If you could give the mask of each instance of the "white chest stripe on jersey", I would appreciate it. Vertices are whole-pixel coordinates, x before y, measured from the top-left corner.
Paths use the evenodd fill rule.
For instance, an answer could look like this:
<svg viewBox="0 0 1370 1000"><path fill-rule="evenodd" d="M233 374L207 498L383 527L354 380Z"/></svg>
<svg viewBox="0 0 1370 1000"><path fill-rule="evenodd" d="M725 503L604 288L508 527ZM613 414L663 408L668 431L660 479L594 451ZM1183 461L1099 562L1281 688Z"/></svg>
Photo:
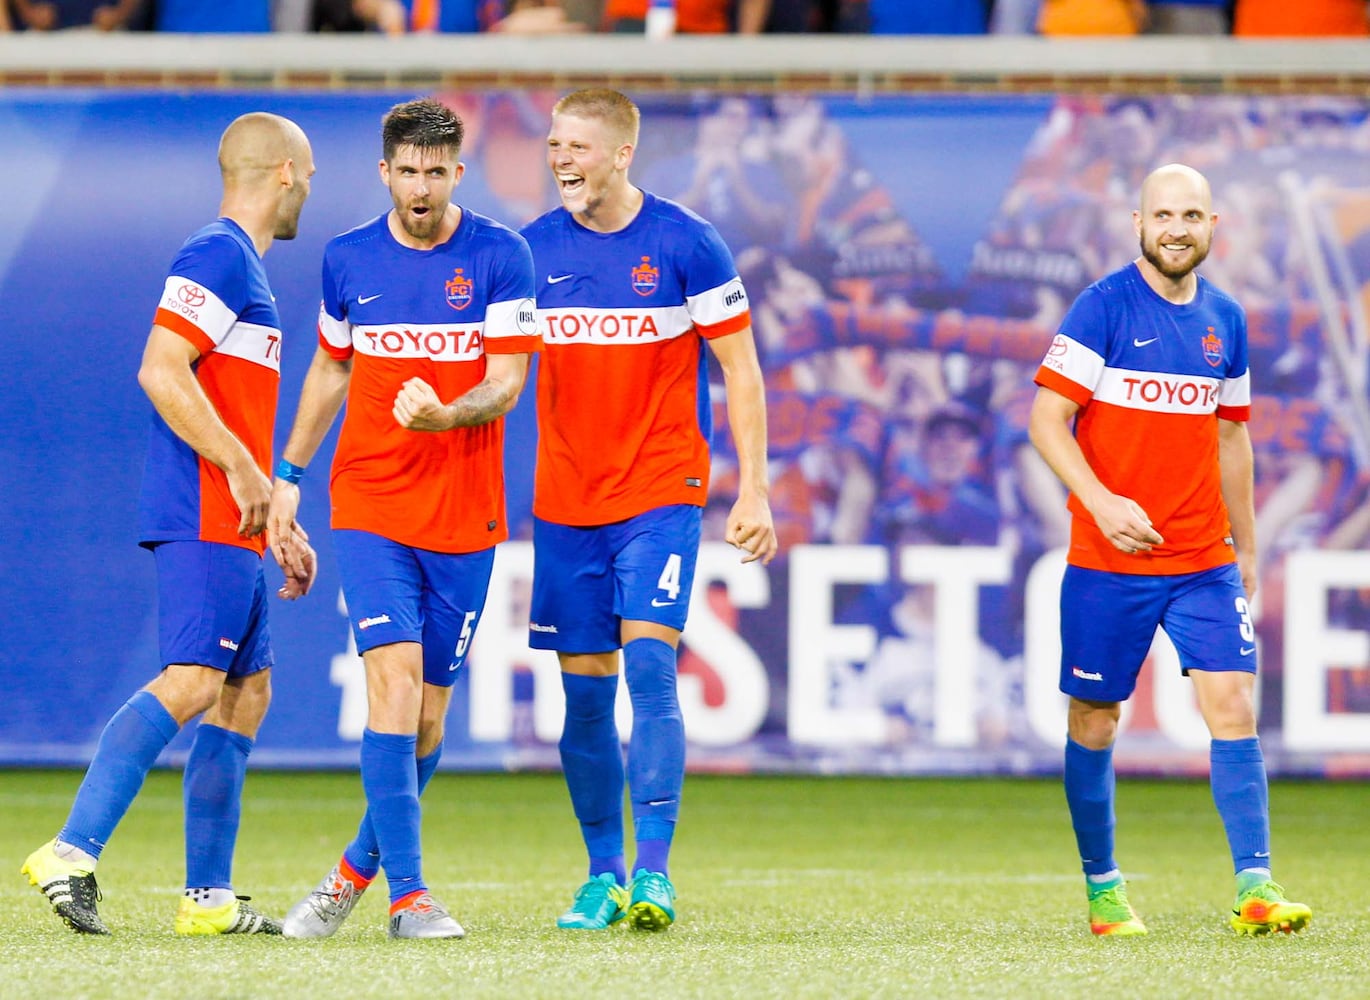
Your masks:
<svg viewBox="0 0 1370 1000"><path fill-rule="evenodd" d="M277 329L257 324L236 322L214 351L215 355L230 356L261 365L279 373L280 368L281 333Z"/></svg>
<svg viewBox="0 0 1370 1000"><path fill-rule="evenodd" d="M473 361L483 356L483 323L469 324L431 324L356 326L351 327L352 343L357 353L369 356L397 359L428 359L436 361Z"/></svg>
<svg viewBox="0 0 1370 1000"><path fill-rule="evenodd" d="M693 328L693 322L685 305L662 308L621 309L597 309L573 307L538 309L539 323L545 342L553 345L568 344L611 345L661 342L683 336Z"/></svg>
<svg viewBox="0 0 1370 1000"><path fill-rule="evenodd" d="M1099 401L1127 408L1152 412L1201 415L1215 412L1219 402L1222 381L1216 377L1149 372L1105 367L1093 398Z"/></svg>

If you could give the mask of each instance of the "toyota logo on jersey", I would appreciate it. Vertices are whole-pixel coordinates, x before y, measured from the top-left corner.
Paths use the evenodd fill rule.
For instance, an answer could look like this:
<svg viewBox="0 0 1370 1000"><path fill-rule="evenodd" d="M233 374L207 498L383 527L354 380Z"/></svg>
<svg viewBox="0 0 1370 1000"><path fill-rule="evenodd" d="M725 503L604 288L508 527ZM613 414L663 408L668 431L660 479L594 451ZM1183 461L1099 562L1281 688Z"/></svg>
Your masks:
<svg viewBox="0 0 1370 1000"><path fill-rule="evenodd" d="M198 285L190 284L185 284L180 287L177 292L179 299L183 302L192 307L196 307L203 306L206 301L206 294Z"/></svg>

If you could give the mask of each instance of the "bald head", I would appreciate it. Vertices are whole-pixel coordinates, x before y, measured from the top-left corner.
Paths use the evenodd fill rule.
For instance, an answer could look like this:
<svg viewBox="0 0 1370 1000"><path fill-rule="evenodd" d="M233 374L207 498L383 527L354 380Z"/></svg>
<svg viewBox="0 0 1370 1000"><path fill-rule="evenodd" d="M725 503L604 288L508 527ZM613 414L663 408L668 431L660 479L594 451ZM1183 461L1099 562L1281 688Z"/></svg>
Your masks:
<svg viewBox="0 0 1370 1000"><path fill-rule="evenodd" d="M1173 301L1184 302L1194 295L1195 281L1191 274L1208 255L1217 218L1212 211L1210 186L1204 176L1186 164L1173 163L1157 168L1146 177L1141 188L1139 209L1132 214L1142 253L1143 274L1154 289Z"/></svg>
<svg viewBox="0 0 1370 1000"><path fill-rule="evenodd" d="M308 148L308 141L300 127L285 117L265 112L252 112L235 119L224 132L219 145L218 160L225 184L250 184L260 180L289 160L304 162Z"/></svg>
<svg viewBox="0 0 1370 1000"><path fill-rule="evenodd" d="M1170 163L1153 170L1142 183L1140 195L1140 208L1143 214L1159 199L1175 199L1200 204L1206 212L1211 212L1211 191L1207 179L1198 171L1182 163Z"/></svg>
<svg viewBox="0 0 1370 1000"><path fill-rule="evenodd" d="M290 239L296 236L301 209L310 191L310 179L315 170L310 145L302 129L289 119L267 112L252 112L235 119L224 132L219 143L218 159L223 179L223 196L221 215L234 219L251 235L259 252L263 252L273 239Z"/></svg>

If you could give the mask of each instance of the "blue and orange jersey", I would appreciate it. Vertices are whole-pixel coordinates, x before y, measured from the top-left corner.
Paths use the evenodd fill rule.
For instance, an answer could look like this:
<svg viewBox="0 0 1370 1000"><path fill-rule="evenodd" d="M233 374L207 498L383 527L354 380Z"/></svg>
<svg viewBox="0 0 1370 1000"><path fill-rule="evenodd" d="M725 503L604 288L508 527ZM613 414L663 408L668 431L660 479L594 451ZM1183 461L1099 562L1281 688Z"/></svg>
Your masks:
<svg viewBox="0 0 1370 1000"><path fill-rule="evenodd" d="M704 505L707 496L712 425L703 341L747 330L750 324L749 302L731 255L712 225L682 206L646 193L640 212L626 228L608 235L585 229L562 207L547 213L524 228L536 265L539 325L545 346L538 373L538 444L533 510L543 520L578 526L613 523L665 505Z"/></svg>
<svg viewBox="0 0 1370 1000"><path fill-rule="evenodd" d="M183 337L201 353L194 367L195 377L227 428L243 442L264 474L270 475L272 441L278 395L281 341L280 322L261 259L248 235L233 220L222 218L195 232L182 246L170 268L153 322ZM239 537L240 511L230 492L225 473L199 455L154 413L140 506L140 541L144 544L175 540L202 540L230 544L263 552L265 537Z"/></svg>
<svg viewBox="0 0 1370 1000"><path fill-rule="evenodd" d="M1139 503L1165 541L1144 558L1120 553L1109 543L1077 497L1071 495L1072 535L1067 561L1073 565L1119 573L1172 574L1195 572L1234 561L1229 518L1221 493L1217 420L1248 421L1251 402L1245 314L1237 302L1201 277L1194 300L1181 306L1166 301L1148 286L1134 262L1087 287L1072 305L1037 372L1035 382L1079 404L1074 433L1086 459L1106 488Z"/></svg>
<svg viewBox="0 0 1370 1000"><path fill-rule="evenodd" d="M503 469L503 417L483 425L435 433L406 430L391 413L397 394L408 378L421 377L448 403L484 379L488 354L532 353L541 349L534 308L532 257L522 237L495 221L465 209L449 241L428 251L404 247L390 233L385 214L332 240L325 249L319 343L335 360L353 360L345 414L331 472L332 527L368 531L417 548L452 553L480 551L507 538Z"/></svg>

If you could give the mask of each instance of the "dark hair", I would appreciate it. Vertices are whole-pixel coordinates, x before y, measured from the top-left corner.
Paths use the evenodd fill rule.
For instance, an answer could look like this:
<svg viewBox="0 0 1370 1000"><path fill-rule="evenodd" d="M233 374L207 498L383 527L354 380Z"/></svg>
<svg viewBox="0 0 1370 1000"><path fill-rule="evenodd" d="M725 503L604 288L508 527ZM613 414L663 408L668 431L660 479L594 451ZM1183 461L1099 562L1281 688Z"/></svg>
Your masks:
<svg viewBox="0 0 1370 1000"><path fill-rule="evenodd" d="M382 118L383 157L389 163L400 146L411 146L421 149L450 149L454 157L459 155L464 137L464 126L459 114L437 100L426 98L401 103L392 107Z"/></svg>

